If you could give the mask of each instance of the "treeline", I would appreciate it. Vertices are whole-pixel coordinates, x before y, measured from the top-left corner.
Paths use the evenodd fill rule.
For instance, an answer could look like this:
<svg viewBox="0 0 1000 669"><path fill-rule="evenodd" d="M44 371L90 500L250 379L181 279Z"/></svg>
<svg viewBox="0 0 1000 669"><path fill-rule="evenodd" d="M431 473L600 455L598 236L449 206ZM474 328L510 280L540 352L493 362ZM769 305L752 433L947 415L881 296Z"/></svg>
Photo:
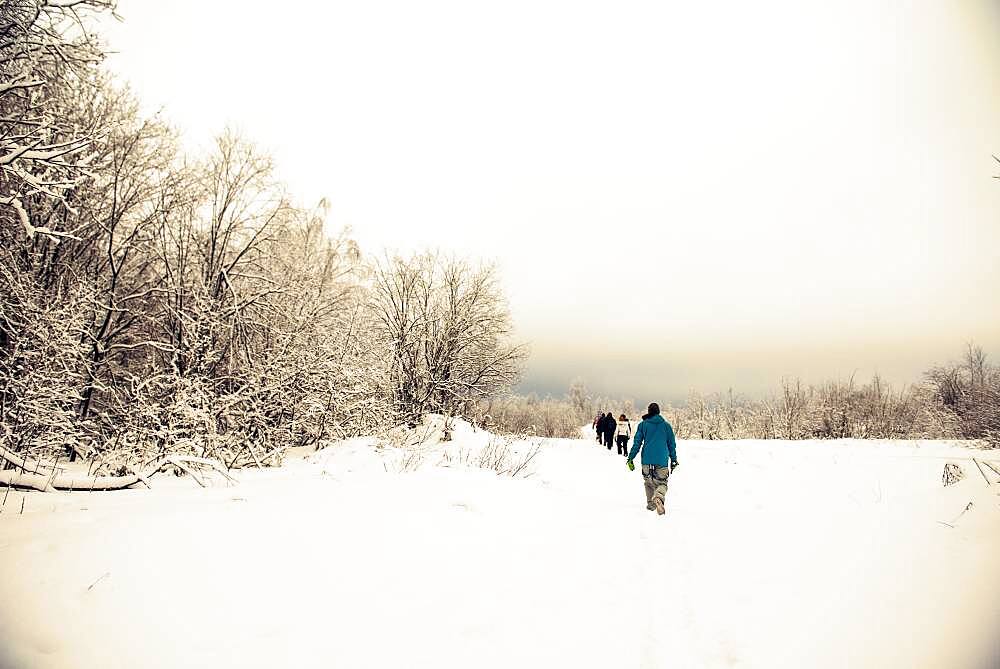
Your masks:
<svg viewBox="0 0 1000 669"><path fill-rule="evenodd" d="M114 8L105 0L9 0L0 4L0 446L10 456L89 458L96 473L128 473L170 452L215 458L228 466L277 463L286 448L376 431L433 412L463 414L473 402L508 389L516 380L524 350L510 342L510 318L492 268L432 254L367 259L347 233L326 234L324 207L299 207L283 186L269 157L237 133L224 132L206 156L182 152L176 132L160 116L143 116L133 95L102 72L103 46L90 30L95 15Z"/></svg>
<svg viewBox="0 0 1000 669"><path fill-rule="evenodd" d="M778 390L761 399L752 400L732 392L707 395L691 393L682 407L664 405L663 412L681 439L752 439L862 438L883 439L939 438L975 439L1000 447L1000 367L989 364L980 346L969 345L962 360L930 369L921 382L896 390L876 375L868 383L856 383L853 379L806 386L798 380L783 379ZM634 418L638 415L632 400L591 397L581 383L576 382L565 398L509 397L479 404L480 420L501 429L548 436L577 437L581 425L588 425L599 412L625 413Z"/></svg>

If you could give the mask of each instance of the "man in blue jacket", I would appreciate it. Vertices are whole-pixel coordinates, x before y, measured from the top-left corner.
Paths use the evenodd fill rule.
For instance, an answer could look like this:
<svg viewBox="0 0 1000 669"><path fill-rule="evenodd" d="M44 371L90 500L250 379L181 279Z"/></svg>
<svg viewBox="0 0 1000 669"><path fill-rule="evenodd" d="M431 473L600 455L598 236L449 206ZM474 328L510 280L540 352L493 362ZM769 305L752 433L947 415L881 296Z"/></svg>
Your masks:
<svg viewBox="0 0 1000 669"><path fill-rule="evenodd" d="M661 516L665 513L664 502L668 478L672 470L678 466L675 436L671 425L662 417L657 403L651 403L648 407L648 413L644 416L635 433L633 445L626 461L630 470L634 470L633 460L641 448L642 454L641 463L647 502L647 509L654 510Z"/></svg>

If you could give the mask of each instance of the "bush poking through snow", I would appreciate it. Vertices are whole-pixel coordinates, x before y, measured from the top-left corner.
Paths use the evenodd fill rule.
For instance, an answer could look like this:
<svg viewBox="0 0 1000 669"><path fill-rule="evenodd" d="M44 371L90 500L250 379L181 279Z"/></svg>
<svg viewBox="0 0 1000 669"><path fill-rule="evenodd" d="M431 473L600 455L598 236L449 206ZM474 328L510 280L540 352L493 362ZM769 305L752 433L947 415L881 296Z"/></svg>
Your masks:
<svg viewBox="0 0 1000 669"><path fill-rule="evenodd" d="M532 462L541 450L541 442L536 440L530 442L526 442L513 436L500 436L494 435L489 440L480 453L475 462L480 468L493 470L499 474L527 478L533 473L530 467ZM526 450L520 451L512 447L519 441L528 445Z"/></svg>
<svg viewBox="0 0 1000 669"><path fill-rule="evenodd" d="M957 431L962 438L981 440L987 447L1000 448L1000 367L989 363L981 347L970 343L967 347L963 361L936 367L927 374L928 383L937 404L951 414L957 423Z"/></svg>
<svg viewBox="0 0 1000 669"><path fill-rule="evenodd" d="M965 477L964 473L958 465L953 463L946 463L943 470L942 477L943 486L947 486L956 483Z"/></svg>
<svg viewBox="0 0 1000 669"><path fill-rule="evenodd" d="M398 473L403 473L415 471L420 468L424 461L424 454L415 450L408 449L403 452L394 465L394 471Z"/></svg>

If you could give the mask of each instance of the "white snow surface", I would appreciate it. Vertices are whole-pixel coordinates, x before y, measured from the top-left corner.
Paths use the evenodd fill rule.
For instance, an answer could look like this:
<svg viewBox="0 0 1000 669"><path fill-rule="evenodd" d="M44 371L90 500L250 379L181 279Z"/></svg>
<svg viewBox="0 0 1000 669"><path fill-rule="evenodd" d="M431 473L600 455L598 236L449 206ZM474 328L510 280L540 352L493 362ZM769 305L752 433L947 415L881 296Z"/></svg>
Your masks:
<svg viewBox="0 0 1000 669"><path fill-rule="evenodd" d="M191 479L159 475L145 491L10 494L0 515L0 668L228 667L602 667L1000 667L1000 478L985 467L991 486L971 458L1000 462L1000 452L980 451L959 443L864 441L680 441L680 466L670 480L665 517L646 510L641 475L591 439L544 440L528 478L504 476L474 465L492 436L459 421L452 442L412 431L376 448L373 438L341 442L275 469L238 471L239 485L198 488ZM944 488L940 476L947 461L960 465L966 478ZM522 456L532 443L514 446Z"/></svg>

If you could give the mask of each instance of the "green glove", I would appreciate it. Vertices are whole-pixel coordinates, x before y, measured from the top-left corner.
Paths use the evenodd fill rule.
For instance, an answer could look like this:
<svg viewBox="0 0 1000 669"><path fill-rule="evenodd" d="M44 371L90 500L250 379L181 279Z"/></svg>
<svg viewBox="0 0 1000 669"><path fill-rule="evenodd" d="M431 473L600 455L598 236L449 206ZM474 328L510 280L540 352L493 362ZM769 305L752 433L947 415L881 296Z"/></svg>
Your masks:
<svg viewBox="0 0 1000 669"><path fill-rule="evenodd" d="M627 462L628 469L631 471L635 471L635 466L632 459L628 459Z"/></svg>

